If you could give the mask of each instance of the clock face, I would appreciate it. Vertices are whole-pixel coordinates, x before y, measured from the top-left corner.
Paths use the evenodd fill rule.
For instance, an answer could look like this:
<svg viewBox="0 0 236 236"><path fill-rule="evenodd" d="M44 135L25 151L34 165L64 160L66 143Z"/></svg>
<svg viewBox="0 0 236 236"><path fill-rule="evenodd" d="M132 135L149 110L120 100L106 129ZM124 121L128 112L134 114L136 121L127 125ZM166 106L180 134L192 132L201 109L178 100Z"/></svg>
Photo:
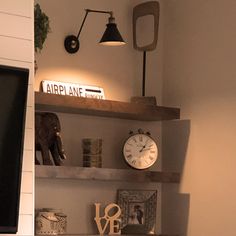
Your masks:
<svg viewBox="0 0 236 236"><path fill-rule="evenodd" d="M135 134L128 138L125 143L123 149L123 154L126 161L131 167L138 169L144 169L148 168L154 164L157 159L158 155L158 150L157 146L155 142L150 136L143 134Z"/></svg>

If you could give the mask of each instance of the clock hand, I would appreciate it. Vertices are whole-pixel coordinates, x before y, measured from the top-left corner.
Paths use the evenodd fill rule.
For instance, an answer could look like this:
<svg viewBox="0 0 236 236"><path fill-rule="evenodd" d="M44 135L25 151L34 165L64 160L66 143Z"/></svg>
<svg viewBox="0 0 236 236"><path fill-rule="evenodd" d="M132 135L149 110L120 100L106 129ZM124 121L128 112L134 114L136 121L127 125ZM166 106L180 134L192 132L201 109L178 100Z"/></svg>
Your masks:
<svg viewBox="0 0 236 236"><path fill-rule="evenodd" d="M143 152L144 151L152 149L150 148L143 148L138 152Z"/></svg>
<svg viewBox="0 0 236 236"><path fill-rule="evenodd" d="M147 140L145 144L144 145L143 147L142 145L142 149L138 152L141 152L145 149L147 144L149 140Z"/></svg>
<svg viewBox="0 0 236 236"><path fill-rule="evenodd" d="M144 148L146 147L145 144L139 152L142 152L144 150L149 150ZM150 148L149 147L149 149L150 149Z"/></svg>

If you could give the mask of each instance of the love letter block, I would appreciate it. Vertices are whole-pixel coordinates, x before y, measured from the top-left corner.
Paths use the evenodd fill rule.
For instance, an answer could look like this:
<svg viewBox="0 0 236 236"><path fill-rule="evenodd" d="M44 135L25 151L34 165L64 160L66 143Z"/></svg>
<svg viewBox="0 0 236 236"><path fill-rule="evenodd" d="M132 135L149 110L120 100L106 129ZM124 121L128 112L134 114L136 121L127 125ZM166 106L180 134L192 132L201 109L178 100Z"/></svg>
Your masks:
<svg viewBox="0 0 236 236"><path fill-rule="evenodd" d="M94 219L97 225L98 230L100 235L104 235L107 228L109 225L109 235L119 234L121 233L120 226L121 219L120 218L121 213L121 209L117 204L113 203L110 204L106 206L106 207L104 210L104 215L102 216L100 216L100 209L101 203L95 203L96 215ZM110 211L110 215L109 213Z"/></svg>

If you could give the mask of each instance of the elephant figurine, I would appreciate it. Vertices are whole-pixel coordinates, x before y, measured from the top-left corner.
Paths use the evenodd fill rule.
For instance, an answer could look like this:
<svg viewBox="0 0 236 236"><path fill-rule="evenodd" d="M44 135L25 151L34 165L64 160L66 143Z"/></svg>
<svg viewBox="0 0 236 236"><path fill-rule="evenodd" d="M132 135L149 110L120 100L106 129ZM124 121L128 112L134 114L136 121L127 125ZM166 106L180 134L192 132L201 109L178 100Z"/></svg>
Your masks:
<svg viewBox="0 0 236 236"><path fill-rule="evenodd" d="M66 159L65 151L64 151L62 143L61 134L60 136L61 129L60 122L58 117L55 113L43 112L36 112L35 115L35 150L41 151L42 155L43 166L44 165L53 165L53 163L50 158L50 152L54 163L54 164L58 166L62 165L62 163L61 159ZM36 153L35 154L35 164L39 164L41 163L37 160Z"/></svg>

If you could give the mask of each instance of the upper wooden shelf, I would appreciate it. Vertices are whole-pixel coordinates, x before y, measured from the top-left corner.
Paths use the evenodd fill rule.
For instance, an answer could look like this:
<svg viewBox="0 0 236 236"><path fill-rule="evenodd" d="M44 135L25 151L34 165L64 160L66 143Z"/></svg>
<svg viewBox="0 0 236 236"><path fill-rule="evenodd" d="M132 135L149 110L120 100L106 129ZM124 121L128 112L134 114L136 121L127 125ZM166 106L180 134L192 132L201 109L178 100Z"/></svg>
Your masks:
<svg viewBox="0 0 236 236"><path fill-rule="evenodd" d="M93 99L89 98L66 96L58 95L39 92L35 92L35 110L57 112L89 115L107 117L135 120L150 121L172 120L180 118L180 108L172 108L159 106L147 105L125 102L106 100Z"/></svg>
<svg viewBox="0 0 236 236"><path fill-rule="evenodd" d="M147 171L143 171L128 169L120 169L98 168L83 167L63 166L55 166L35 165L35 174L37 178L42 178L65 179L89 180L115 181L137 182L150 182L173 183L180 183L180 174L175 172L165 172Z"/></svg>

